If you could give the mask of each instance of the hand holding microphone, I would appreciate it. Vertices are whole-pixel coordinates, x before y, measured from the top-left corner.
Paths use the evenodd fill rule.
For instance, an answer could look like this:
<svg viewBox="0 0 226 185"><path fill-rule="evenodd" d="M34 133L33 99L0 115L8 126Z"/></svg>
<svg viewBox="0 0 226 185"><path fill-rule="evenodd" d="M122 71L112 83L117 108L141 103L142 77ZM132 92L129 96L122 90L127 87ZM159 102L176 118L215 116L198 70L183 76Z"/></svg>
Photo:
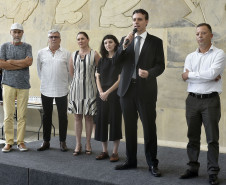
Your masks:
<svg viewBox="0 0 226 185"><path fill-rule="evenodd" d="M124 45L124 48L128 48L127 47L134 37L135 33L137 32L137 28L135 28L134 27L133 32L129 33L125 38L123 45Z"/></svg>

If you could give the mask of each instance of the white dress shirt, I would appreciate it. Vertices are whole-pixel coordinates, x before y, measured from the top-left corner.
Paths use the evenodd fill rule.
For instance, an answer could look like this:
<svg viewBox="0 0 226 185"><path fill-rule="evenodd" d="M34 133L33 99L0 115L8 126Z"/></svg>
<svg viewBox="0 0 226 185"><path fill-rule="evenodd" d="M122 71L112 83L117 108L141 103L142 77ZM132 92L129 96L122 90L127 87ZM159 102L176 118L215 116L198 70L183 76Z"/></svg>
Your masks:
<svg viewBox="0 0 226 185"><path fill-rule="evenodd" d="M188 82L188 86L187 91L190 92L200 94L209 94L213 92L216 92L221 93L222 91L222 77L220 80L216 81L215 80L218 75L222 75L224 70L225 64L225 54L223 50L217 48L212 45L211 45L210 49L205 53L201 53L198 48L195 52L191 53L187 56L185 61L184 72L185 72L187 68L189 71L187 82Z"/></svg>
<svg viewBox="0 0 226 185"><path fill-rule="evenodd" d="M49 48L49 46L38 51L37 60L37 67L38 75L41 81L41 85L40 90L43 95L49 97L59 97L66 96L68 93L68 89L70 81L69 68L69 66L70 52L60 47L57 51L56 51L54 55Z"/></svg>

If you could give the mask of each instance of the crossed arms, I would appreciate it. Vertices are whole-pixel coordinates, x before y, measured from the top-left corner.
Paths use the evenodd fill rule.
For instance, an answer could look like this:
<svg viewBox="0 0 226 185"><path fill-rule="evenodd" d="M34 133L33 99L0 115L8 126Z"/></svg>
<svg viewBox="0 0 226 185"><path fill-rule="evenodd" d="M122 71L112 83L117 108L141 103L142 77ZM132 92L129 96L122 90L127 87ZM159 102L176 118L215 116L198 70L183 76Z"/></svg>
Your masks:
<svg viewBox="0 0 226 185"><path fill-rule="evenodd" d="M17 60L1 60L0 58L0 68L7 70L16 70L25 68L31 66L33 61L33 58L27 56L25 59Z"/></svg>
<svg viewBox="0 0 226 185"><path fill-rule="evenodd" d="M196 83L203 83L211 81L217 81L221 79L221 75L223 72L225 65L225 55L223 51L219 51L214 57L214 61L210 66L210 67L205 68L198 66L193 66L192 68L192 62L194 62L191 57L191 55L188 56L185 61L184 72L182 75L182 79L187 82ZM195 70L192 69L195 68Z"/></svg>

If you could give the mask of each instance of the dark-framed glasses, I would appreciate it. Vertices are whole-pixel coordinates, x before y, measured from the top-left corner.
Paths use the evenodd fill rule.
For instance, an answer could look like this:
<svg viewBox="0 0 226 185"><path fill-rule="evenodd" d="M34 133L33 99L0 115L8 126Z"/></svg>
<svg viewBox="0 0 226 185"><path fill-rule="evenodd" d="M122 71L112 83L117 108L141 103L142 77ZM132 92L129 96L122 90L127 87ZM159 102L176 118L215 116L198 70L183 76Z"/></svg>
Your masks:
<svg viewBox="0 0 226 185"><path fill-rule="evenodd" d="M47 38L51 39L55 38L53 39L59 39L61 37L59 36L50 36Z"/></svg>

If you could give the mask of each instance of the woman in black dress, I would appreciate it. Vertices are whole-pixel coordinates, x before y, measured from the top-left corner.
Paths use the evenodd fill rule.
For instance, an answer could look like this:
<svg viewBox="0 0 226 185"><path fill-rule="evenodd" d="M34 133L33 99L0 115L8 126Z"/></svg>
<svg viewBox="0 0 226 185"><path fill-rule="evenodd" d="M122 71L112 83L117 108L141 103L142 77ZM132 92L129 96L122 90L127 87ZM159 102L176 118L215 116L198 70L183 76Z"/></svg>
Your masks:
<svg viewBox="0 0 226 185"><path fill-rule="evenodd" d="M102 57L98 63L96 75L96 79L98 91L97 100L97 112L96 121L95 140L102 141L103 152L100 153L100 155L96 156L96 160L100 160L109 158L107 146L108 144L107 139L108 141L108 125L110 125L109 136L109 140L114 142L113 152L110 158L111 163L119 160L118 151L119 144L122 137L121 125L122 121L122 115L119 98L117 94L117 90L119 83L120 79L120 75L121 69L117 68L112 64L112 58L119 44L119 43L116 37L112 35L106 35L103 39L101 44L100 51Z"/></svg>

